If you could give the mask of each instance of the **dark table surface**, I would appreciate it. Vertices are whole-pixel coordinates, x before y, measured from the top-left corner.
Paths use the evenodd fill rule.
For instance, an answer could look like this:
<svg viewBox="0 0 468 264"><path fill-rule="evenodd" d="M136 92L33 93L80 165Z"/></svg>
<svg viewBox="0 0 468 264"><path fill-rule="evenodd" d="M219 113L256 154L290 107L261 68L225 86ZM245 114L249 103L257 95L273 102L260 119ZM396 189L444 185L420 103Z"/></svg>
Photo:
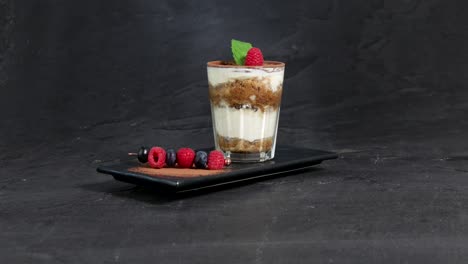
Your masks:
<svg viewBox="0 0 468 264"><path fill-rule="evenodd" d="M468 78L468 39L466 1L299 1L293 5L278 1L195 2L167 1L31 1L19 2L0 0L0 262L5 263L390 263L466 263L468 259ZM214 192L180 198L168 197L147 189L115 181L111 177L96 173L96 166L119 158L143 144L201 147L212 145L211 122L207 94L205 61L229 57L229 41L232 37L250 41L262 49L266 57L287 62L278 142L339 152L339 159L326 162L311 171Z"/></svg>

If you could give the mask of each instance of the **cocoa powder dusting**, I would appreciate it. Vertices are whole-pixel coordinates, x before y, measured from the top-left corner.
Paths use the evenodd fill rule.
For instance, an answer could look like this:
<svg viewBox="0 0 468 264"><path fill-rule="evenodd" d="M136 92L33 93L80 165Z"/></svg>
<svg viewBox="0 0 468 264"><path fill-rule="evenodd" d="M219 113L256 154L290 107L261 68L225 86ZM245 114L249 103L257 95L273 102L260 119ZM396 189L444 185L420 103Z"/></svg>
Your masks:
<svg viewBox="0 0 468 264"><path fill-rule="evenodd" d="M139 173L151 176L175 177L182 178L189 178L207 176L219 174L228 171L228 169L220 170L211 170L193 169L171 168L166 168L156 169L148 167L141 166L139 167L133 167L128 169L128 171Z"/></svg>

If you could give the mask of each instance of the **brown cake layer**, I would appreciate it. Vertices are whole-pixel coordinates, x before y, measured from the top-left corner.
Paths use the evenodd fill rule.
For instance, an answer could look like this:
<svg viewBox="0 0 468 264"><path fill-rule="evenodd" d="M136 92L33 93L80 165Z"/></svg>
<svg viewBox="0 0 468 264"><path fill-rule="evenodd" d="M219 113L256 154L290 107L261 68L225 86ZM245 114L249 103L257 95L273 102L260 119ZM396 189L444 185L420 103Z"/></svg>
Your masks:
<svg viewBox="0 0 468 264"><path fill-rule="evenodd" d="M282 85L275 91L270 89L268 82L261 78L249 78L247 79L238 79L213 86L210 83L209 90L209 94L212 105L221 106L221 102L225 102L231 107L237 108L239 109L246 105L253 109L263 111L268 108L276 109L281 105Z"/></svg>
<svg viewBox="0 0 468 264"><path fill-rule="evenodd" d="M230 138L224 137L217 135L217 141L220 148L224 151L228 151L240 153L253 153L266 152L271 150L273 143L273 137L265 138L260 140L250 141L238 138Z"/></svg>

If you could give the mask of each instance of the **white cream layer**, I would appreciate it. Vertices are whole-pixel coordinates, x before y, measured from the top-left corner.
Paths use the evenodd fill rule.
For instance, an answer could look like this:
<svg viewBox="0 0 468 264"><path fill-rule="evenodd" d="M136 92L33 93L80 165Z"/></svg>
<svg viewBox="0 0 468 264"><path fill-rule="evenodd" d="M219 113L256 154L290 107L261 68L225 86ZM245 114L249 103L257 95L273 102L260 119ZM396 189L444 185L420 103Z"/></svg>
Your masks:
<svg viewBox="0 0 468 264"><path fill-rule="evenodd" d="M276 133L279 110L280 109L267 111L264 112L259 110L255 111L251 109L239 109L228 107L222 107L212 106L212 109L215 127L215 133L221 136L229 138L237 138L252 141L260 139L273 137Z"/></svg>
<svg viewBox="0 0 468 264"><path fill-rule="evenodd" d="M272 90L275 91L281 87L283 82L284 72L284 68L263 68L259 69L253 68L240 68L207 67L208 76L208 80L211 85L215 86L222 83L233 81L237 79L257 78L267 83Z"/></svg>

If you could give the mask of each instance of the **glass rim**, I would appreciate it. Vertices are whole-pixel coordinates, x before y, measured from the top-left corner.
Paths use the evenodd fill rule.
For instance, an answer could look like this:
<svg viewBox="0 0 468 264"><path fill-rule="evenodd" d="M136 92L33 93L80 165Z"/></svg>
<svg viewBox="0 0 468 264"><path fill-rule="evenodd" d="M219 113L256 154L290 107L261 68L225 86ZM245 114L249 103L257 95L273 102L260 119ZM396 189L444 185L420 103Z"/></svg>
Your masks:
<svg viewBox="0 0 468 264"><path fill-rule="evenodd" d="M207 67L220 68L282 68L286 67L284 62L276 61L270 61L268 60L264 61L264 65L260 66L252 66L240 65L236 65L226 64L226 61L220 60L214 60L216 61L211 61L207 62Z"/></svg>

